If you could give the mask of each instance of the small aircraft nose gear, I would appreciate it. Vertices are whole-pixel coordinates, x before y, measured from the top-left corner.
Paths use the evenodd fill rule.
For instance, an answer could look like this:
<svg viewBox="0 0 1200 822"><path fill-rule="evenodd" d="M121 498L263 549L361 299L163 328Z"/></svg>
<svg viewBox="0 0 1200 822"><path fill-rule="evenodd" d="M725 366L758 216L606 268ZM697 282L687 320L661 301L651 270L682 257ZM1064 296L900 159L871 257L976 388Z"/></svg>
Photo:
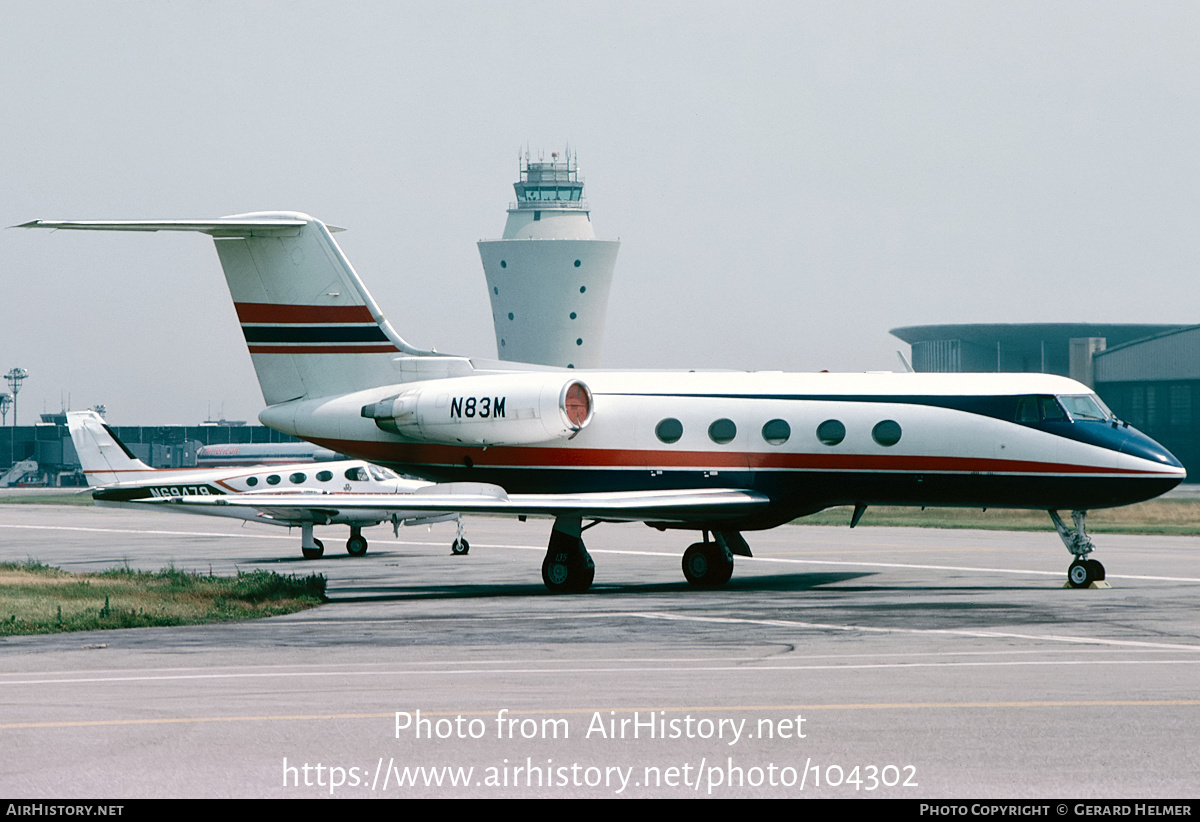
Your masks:
<svg viewBox="0 0 1200 822"><path fill-rule="evenodd" d="M313 536L313 523L304 523L301 525L302 537L302 553L305 559L314 560L323 557L324 548L323 543L318 539Z"/></svg>
<svg viewBox="0 0 1200 822"><path fill-rule="evenodd" d="M468 541L463 536L464 531L461 516L457 517L457 535L451 546L451 551L453 555L465 555L469 553L470 546Z"/></svg>
<svg viewBox="0 0 1200 822"><path fill-rule="evenodd" d="M346 544L346 550L352 556L359 557L366 554L368 547L368 543L361 533L361 527L357 526L351 526L351 535Z"/></svg>
<svg viewBox="0 0 1200 822"><path fill-rule="evenodd" d="M543 582L552 593L581 593L587 591L593 581L595 573L594 562L586 550L581 537L581 517L558 517L555 521L542 567Z"/></svg>
<svg viewBox="0 0 1200 822"><path fill-rule="evenodd" d="M1066 526L1057 511L1050 510L1049 514L1061 539L1066 547L1075 557L1068 570L1068 586L1075 588L1094 587L1109 587L1105 581L1105 569L1099 561L1089 558L1089 554L1095 549L1091 539L1086 533L1086 521L1087 511L1081 510L1072 511L1073 528Z"/></svg>

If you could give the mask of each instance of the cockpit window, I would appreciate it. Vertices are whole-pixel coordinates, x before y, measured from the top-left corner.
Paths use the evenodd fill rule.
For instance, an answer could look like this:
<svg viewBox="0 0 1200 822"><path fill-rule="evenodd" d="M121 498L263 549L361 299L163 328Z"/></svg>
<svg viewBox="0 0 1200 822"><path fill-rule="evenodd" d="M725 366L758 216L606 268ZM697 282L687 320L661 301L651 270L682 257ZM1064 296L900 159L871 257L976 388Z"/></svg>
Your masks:
<svg viewBox="0 0 1200 822"><path fill-rule="evenodd" d="M349 468L345 471L344 475L348 480L360 482L364 482L369 481L369 476L365 468L358 466Z"/></svg>
<svg viewBox="0 0 1200 822"><path fill-rule="evenodd" d="M386 469L372 465L371 464L368 469L375 480L381 482L385 482L397 478L393 473Z"/></svg>
<svg viewBox="0 0 1200 822"><path fill-rule="evenodd" d="M1054 397L1041 397L1040 402L1042 418L1045 421L1062 421L1067 419L1066 415L1062 408Z"/></svg>
<svg viewBox="0 0 1200 822"><path fill-rule="evenodd" d="M1073 420L1091 420L1106 421L1112 418L1112 414L1095 395L1064 395L1057 397Z"/></svg>

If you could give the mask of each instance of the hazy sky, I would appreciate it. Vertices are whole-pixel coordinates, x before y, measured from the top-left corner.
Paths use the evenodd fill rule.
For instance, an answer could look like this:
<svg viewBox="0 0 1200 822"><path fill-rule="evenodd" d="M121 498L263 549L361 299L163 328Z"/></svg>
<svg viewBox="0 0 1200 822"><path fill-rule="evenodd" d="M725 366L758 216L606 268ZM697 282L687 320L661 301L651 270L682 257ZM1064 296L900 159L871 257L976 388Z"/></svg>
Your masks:
<svg viewBox="0 0 1200 822"><path fill-rule="evenodd" d="M1193 3L1029 2L840 3L294 2L0 2L0 220L5 226L38 218L203 218L253 210L298 209L351 230L336 237L394 325L412 343L462 354L496 356L477 239L500 237L521 150L577 149L597 236L621 240L603 353L608 366L856 370L897 369L895 326L921 323L1055 321L1200 323L1195 290L1200 257L1200 5ZM40 411L105 403L115 424L196 423L209 413L252 420L263 405L210 240L202 235L0 231L0 372L22 365L32 373L20 397L23 423Z"/></svg>

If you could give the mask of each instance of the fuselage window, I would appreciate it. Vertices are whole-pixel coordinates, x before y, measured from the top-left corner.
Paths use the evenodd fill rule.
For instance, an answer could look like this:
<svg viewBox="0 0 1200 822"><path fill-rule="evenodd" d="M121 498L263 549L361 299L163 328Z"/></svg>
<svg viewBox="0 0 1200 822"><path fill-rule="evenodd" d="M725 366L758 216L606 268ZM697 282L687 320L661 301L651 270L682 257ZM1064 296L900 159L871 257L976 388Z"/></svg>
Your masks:
<svg viewBox="0 0 1200 822"><path fill-rule="evenodd" d="M346 479L358 482L364 482L369 480L369 476L364 468L357 466L346 470L344 475Z"/></svg>
<svg viewBox="0 0 1200 822"><path fill-rule="evenodd" d="M317 473L316 478L319 481L323 482L327 482L331 480L333 476L330 471L322 471Z"/></svg>
<svg viewBox="0 0 1200 822"><path fill-rule="evenodd" d="M305 482L307 478L306 474L301 472L297 472L289 475L289 481L294 484L301 484Z"/></svg>
<svg viewBox="0 0 1200 822"><path fill-rule="evenodd" d="M246 481L247 486L252 487L256 486L258 483L258 477L249 477Z"/></svg>
<svg viewBox="0 0 1200 822"><path fill-rule="evenodd" d="M846 429L843 423L837 420L826 420L819 425L816 432L818 440L825 445L830 446L834 446L840 444L844 439L846 435Z"/></svg>
<svg viewBox="0 0 1200 822"><path fill-rule="evenodd" d="M681 439L683 432L683 428L682 424L678 419L672 418L667 418L658 423L655 429L655 433L658 439L663 442L669 444L677 442Z"/></svg>
<svg viewBox="0 0 1200 822"><path fill-rule="evenodd" d="M892 420L885 420L876 424L872 430L872 437L880 446L892 446L900 441L902 433L900 425L896 422Z"/></svg>
<svg viewBox="0 0 1200 822"><path fill-rule="evenodd" d="M732 441L736 437L737 431L736 425L733 421L726 418L722 418L715 421L709 426L708 433L711 440L718 444L726 444Z"/></svg>
<svg viewBox="0 0 1200 822"><path fill-rule="evenodd" d="M772 445L780 445L786 442L790 437L790 427L788 423L781 419L775 419L767 422L762 429L762 436L765 441Z"/></svg>
<svg viewBox="0 0 1200 822"><path fill-rule="evenodd" d="M277 485L282 479L277 475L269 475L265 481L270 485Z"/></svg>

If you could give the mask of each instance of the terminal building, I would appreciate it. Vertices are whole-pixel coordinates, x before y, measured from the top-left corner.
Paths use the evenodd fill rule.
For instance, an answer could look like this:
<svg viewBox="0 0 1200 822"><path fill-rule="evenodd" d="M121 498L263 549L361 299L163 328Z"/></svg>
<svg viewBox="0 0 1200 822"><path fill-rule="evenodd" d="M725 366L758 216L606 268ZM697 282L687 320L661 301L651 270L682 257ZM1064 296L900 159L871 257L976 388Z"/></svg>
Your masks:
<svg viewBox="0 0 1200 822"><path fill-rule="evenodd" d="M1093 388L1116 415L1167 447L1188 469L1189 481L1200 482L1200 326L1107 324L972 324L912 326L894 329L891 333L912 346L912 367L919 372L1042 372L1071 377Z"/></svg>
<svg viewBox="0 0 1200 822"><path fill-rule="evenodd" d="M549 161L530 161L528 153L519 160L519 179L514 185L516 201L510 204L502 238L478 242L492 308L498 354L501 360L577 368L599 367L610 288L620 241L596 239L576 160L569 155L562 158L555 151Z"/></svg>

